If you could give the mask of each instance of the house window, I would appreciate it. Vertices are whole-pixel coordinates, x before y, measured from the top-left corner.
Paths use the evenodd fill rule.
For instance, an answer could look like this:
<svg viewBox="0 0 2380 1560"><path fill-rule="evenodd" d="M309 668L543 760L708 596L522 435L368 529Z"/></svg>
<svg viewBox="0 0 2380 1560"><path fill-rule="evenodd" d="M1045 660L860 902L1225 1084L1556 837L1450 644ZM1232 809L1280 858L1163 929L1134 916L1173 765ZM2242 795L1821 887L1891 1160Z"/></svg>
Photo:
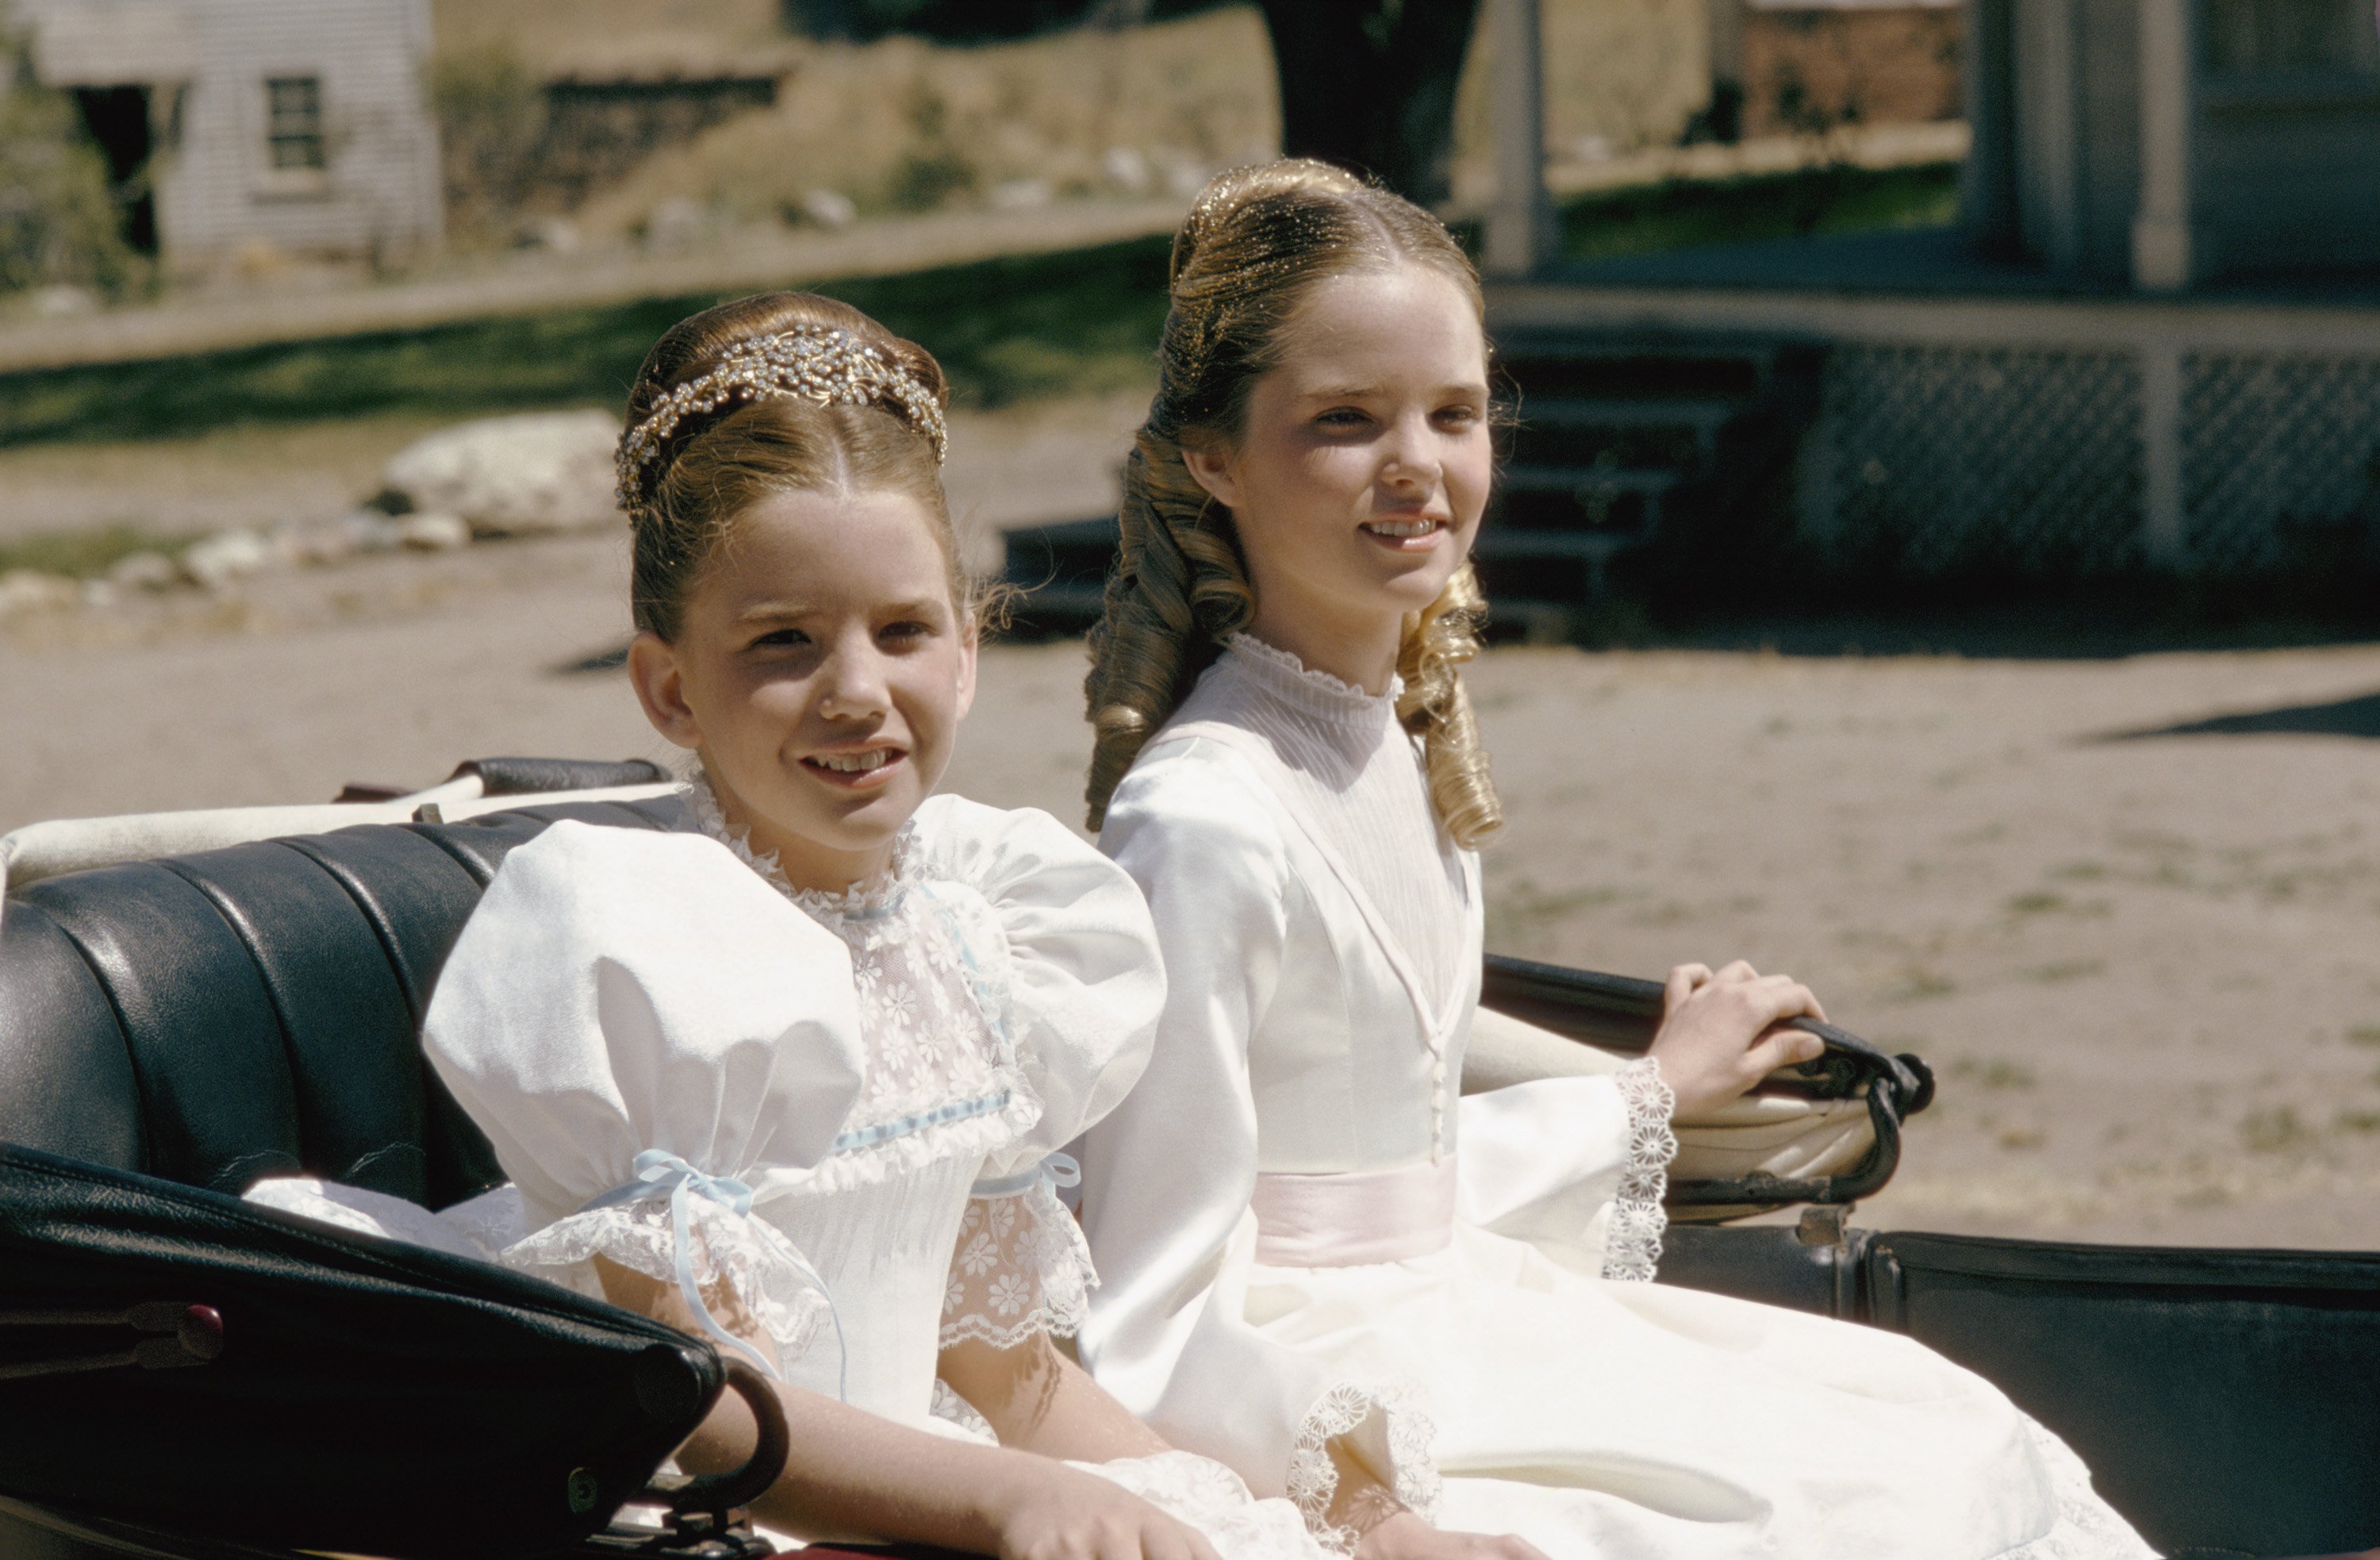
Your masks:
<svg viewBox="0 0 2380 1560"><path fill-rule="evenodd" d="M321 83L319 77L277 77L267 80L269 166L276 171L318 171L326 168L326 148L322 127Z"/></svg>

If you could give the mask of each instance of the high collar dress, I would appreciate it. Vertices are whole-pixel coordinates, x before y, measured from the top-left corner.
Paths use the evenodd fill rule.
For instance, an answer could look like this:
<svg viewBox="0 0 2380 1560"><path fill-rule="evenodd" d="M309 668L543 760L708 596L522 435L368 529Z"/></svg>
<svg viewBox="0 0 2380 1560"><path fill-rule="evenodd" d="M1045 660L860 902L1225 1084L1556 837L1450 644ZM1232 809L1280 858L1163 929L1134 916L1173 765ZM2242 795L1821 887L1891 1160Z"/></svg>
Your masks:
<svg viewBox="0 0 2380 1560"><path fill-rule="evenodd" d="M1654 1063L1461 1096L1463 1052L1479 990L1483 925L1478 863L1438 825L1417 747L1393 706L1237 635L1113 793L1100 843L1147 893L1169 977L1154 1052L1140 1083L1084 1140L1082 1220L1103 1280L1077 1341L1097 1378L1173 1443L1231 1465L1260 1493L1288 1493L1321 1531L1339 1479L1326 1448L1336 1440L1406 1501L1452 1530L1521 1533L1558 1560L2080 1560L2151 1553L2093 1490L2079 1459L1985 1382L1897 1335L1653 1283L1673 1103Z"/></svg>
<svg viewBox="0 0 2380 1560"><path fill-rule="evenodd" d="M936 1378L939 1351L966 1339L1004 1347L1075 1331L1096 1277L1075 1221L1055 1195L1059 1146L1113 1107L1143 1068L1164 982L1145 907L1126 875L1049 816L934 797L904 829L888 875L839 895L796 890L732 827L698 781L688 795L689 828L668 834L559 822L506 858L447 959L424 1024L424 1049L443 1081L492 1142L509 1185L439 1214L355 1188L293 1180L261 1182L249 1196L317 1219L496 1261L601 1298L593 1257L710 1297L723 1286L766 1333L782 1379L926 1432L989 1440L990 1427ZM1321 1560L1299 1514L1281 1500L1257 1502L1226 1469L1180 1452L1093 1467L1205 1532L1226 1560Z"/></svg>

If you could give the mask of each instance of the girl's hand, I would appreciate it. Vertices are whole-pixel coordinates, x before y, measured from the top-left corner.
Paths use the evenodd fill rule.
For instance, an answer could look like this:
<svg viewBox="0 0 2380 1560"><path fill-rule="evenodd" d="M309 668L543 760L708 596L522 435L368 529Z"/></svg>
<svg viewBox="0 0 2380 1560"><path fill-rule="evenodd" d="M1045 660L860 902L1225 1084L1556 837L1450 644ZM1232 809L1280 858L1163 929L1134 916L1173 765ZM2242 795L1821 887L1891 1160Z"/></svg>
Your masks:
<svg viewBox="0 0 2380 1560"><path fill-rule="evenodd" d="M1540 1549L1515 1535L1496 1536L1439 1530L1408 1509L1372 1527L1354 1546L1354 1560L1548 1560Z"/></svg>
<svg viewBox="0 0 2380 1560"><path fill-rule="evenodd" d="M1783 975L1761 976L1749 964L1739 960L1715 972L1703 965L1683 965L1671 969L1666 984L1663 1022L1649 1050L1675 1097L1674 1117L1685 1119L1737 1099L1779 1067L1816 1058L1825 1047L1816 1036L1784 1027L1784 1021L1800 1016L1824 1019L1823 1010L1806 987Z"/></svg>
<svg viewBox="0 0 2380 1560"><path fill-rule="evenodd" d="M1117 1485L1059 1462L1019 1453L1030 1471L1015 1482L989 1514L999 1535L999 1560L1220 1560L1215 1550L1200 1534Z"/></svg>

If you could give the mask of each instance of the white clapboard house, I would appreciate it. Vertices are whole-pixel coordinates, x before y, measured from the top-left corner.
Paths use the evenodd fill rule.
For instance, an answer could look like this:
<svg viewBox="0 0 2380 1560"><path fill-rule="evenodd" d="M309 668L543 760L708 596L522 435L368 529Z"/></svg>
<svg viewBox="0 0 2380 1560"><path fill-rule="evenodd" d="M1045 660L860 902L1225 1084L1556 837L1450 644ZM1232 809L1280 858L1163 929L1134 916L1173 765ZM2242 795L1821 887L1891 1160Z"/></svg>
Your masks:
<svg viewBox="0 0 2380 1560"><path fill-rule="evenodd" d="M130 238L176 270L200 270L252 250L395 261L437 245L443 214L436 128L425 97L424 71L431 43L429 0L11 0L14 24L30 31L35 74L45 84L73 93L118 183Z"/></svg>

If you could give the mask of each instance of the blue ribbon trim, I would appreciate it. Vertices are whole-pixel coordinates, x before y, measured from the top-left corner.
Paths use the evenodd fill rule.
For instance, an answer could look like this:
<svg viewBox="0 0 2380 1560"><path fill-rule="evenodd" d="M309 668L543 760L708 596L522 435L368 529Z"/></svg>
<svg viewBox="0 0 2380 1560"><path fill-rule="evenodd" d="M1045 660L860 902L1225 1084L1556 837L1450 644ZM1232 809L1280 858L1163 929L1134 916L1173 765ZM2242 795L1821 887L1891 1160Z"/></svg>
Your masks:
<svg viewBox="0 0 2380 1560"><path fill-rule="evenodd" d="M970 1189L972 1198L1001 1198L1029 1192L1038 1185L1046 1183L1054 1188L1080 1186L1082 1176L1078 1162L1064 1152L1053 1152L1026 1171L1005 1176L977 1181Z"/></svg>
<svg viewBox="0 0 2380 1560"><path fill-rule="evenodd" d="M771 1380L783 1381L782 1374L762 1354L724 1329L715 1318L693 1276L691 1259L691 1199L699 1198L717 1203L738 1216L749 1216L755 1193L747 1184L735 1178L707 1176L675 1154L656 1149L641 1152L631 1164L637 1177L595 1198L582 1207L581 1213L667 1198L671 1206L675 1274L680 1290L698 1324L716 1343L745 1358ZM832 1295L817 1271L796 1252L785 1252L800 1275L825 1298L835 1331L839 1353L838 1398L847 1401L848 1347Z"/></svg>

